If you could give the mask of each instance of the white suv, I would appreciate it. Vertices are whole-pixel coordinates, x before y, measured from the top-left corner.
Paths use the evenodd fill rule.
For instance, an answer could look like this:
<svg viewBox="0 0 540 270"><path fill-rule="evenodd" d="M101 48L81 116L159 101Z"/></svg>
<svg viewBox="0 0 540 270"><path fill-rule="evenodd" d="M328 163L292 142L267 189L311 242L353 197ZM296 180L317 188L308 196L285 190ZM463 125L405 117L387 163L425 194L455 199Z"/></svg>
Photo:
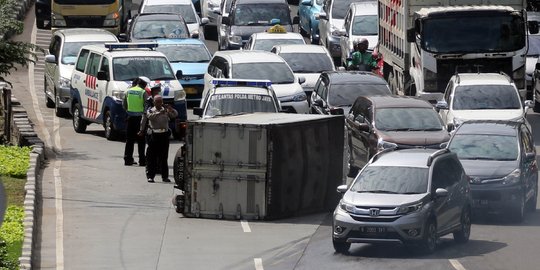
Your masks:
<svg viewBox="0 0 540 270"><path fill-rule="evenodd" d="M70 97L70 86L71 76L78 53L81 47L85 45L119 42L115 35L108 31L102 29L80 28L74 28L72 29L65 29L54 32L49 47L49 54L45 56L44 89L47 107L54 108L57 116L66 116L70 107L71 102Z"/></svg>
<svg viewBox="0 0 540 270"><path fill-rule="evenodd" d="M219 51L215 53L209 64L208 69L204 77L204 89L201 102L201 107L204 103L207 92L213 87L212 80L221 78L230 79L268 80L272 83L272 87L281 103L281 105L284 111L294 113L308 113L309 109L306 95L301 85L306 81L304 77L295 76L292 70L282 57L272 53L263 51L248 51L237 50L233 51Z"/></svg>
<svg viewBox="0 0 540 270"><path fill-rule="evenodd" d="M502 73L463 73L452 76L446 88L443 100L438 101L436 106L441 116L449 131L455 128L465 121L470 120L510 120L523 118L528 108L532 106L532 101L525 101L523 105L518 90L510 77Z"/></svg>

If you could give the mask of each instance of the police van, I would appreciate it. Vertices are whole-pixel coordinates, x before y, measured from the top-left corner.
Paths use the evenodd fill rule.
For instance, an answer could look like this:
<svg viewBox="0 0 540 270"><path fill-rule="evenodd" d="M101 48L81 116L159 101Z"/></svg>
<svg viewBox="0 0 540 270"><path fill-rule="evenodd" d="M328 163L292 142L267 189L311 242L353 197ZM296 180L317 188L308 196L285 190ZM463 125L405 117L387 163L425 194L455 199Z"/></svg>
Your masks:
<svg viewBox="0 0 540 270"><path fill-rule="evenodd" d="M73 116L73 125L75 132L84 133L88 125L92 123L103 124L105 131L105 137L109 140L116 139L125 132L127 115L122 105L124 96L128 88L130 88L133 80L141 76L147 76L151 81L148 88L160 82L162 87L161 94L165 103L172 105L178 112L178 117L171 123L173 134L176 138L180 137L183 131L179 129L187 119L186 95L173 70L167 58L160 52L155 51L157 43L107 43L103 45L91 45L83 46L79 53L71 79L71 96L72 102L70 110Z"/></svg>

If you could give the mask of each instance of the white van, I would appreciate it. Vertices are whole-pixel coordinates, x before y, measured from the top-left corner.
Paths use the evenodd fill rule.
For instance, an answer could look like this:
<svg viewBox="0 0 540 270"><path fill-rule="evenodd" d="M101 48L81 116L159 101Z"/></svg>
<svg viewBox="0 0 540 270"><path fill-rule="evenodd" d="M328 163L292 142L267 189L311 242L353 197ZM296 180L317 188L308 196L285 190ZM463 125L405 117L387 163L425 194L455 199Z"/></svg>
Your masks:
<svg viewBox="0 0 540 270"><path fill-rule="evenodd" d="M116 44L106 44L102 46L92 45L81 47L71 80L71 110L73 117L73 125L76 132L81 133L85 132L87 125L91 123L103 124L105 131L105 137L109 140L114 140L125 131L126 126L125 121L127 115L122 105L124 95L127 89L131 87L132 82L136 77L145 76L152 80L148 87L161 82L162 88L161 94L166 104L171 104L178 112L178 118L170 125L174 125L173 134L177 138L183 133L176 127L185 126L180 123L187 120L186 94L173 71L171 65L163 53L153 50L159 45L155 43L118 43Z"/></svg>

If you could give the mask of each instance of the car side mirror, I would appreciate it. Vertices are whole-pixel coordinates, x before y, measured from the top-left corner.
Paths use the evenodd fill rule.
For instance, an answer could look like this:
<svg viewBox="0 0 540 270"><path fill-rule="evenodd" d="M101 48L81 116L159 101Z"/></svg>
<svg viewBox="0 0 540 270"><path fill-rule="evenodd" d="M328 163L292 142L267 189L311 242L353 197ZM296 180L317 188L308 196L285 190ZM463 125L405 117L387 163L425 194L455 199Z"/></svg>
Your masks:
<svg viewBox="0 0 540 270"><path fill-rule="evenodd" d="M191 38L198 39L199 37L199 32L196 30L191 33Z"/></svg>
<svg viewBox="0 0 540 270"><path fill-rule="evenodd" d="M176 74L175 74L177 79L180 80L183 76L183 71L181 70L177 70Z"/></svg>
<svg viewBox="0 0 540 270"><path fill-rule="evenodd" d="M55 55L46 55L45 58L45 62L47 63L56 64L56 59Z"/></svg>
<svg viewBox="0 0 540 270"><path fill-rule="evenodd" d="M438 146L442 149L444 149L448 147L448 142L444 142L442 143Z"/></svg>
<svg viewBox="0 0 540 270"><path fill-rule="evenodd" d="M198 107L194 107L193 110L193 114L198 116L201 117L203 116L203 108Z"/></svg>
<svg viewBox="0 0 540 270"><path fill-rule="evenodd" d="M345 193L347 191L348 187L347 185L341 185L337 187L337 192L340 193Z"/></svg>
<svg viewBox="0 0 540 270"><path fill-rule="evenodd" d="M313 105L317 106L318 107L323 107L324 105L323 106L323 101L321 99L317 99L313 101Z"/></svg>
<svg viewBox="0 0 540 270"><path fill-rule="evenodd" d="M525 154L525 158L528 160L534 160L536 157L536 153L532 152L528 152Z"/></svg>
<svg viewBox="0 0 540 270"><path fill-rule="evenodd" d="M436 111L441 110L448 110L448 103L444 100L440 100L439 102L438 100L435 106L435 108L438 110Z"/></svg>
<svg viewBox="0 0 540 270"><path fill-rule="evenodd" d="M321 13L316 13L315 15L315 19L320 20L326 20L327 18L327 14L324 12L319 12Z"/></svg>
<svg viewBox="0 0 540 270"><path fill-rule="evenodd" d="M535 107L534 106L534 102L531 100L526 100L524 101L525 111L529 108Z"/></svg>
<svg viewBox="0 0 540 270"><path fill-rule="evenodd" d="M229 25L230 21L230 18L227 16L225 16L221 18L221 23L227 25Z"/></svg>
<svg viewBox="0 0 540 270"><path fill-rule="evenodd" d="M119 41L125 42L129 39L128 38L126 33L120 33L118 36Z"/></svg>
<svg viewBox="0 0 540 270"><path fill-rule="evenodd" d="M447 190L443 188L437 188L435 192L435 197L438 198L447 197L448 195L448 190Z"/></svg>
<svg viewBox="0 0 540 270"><path fill-rule="evenodd" d="M97 80L104 80L108 81L109 80L108 75L109 74L105 71L99 71L97 74Z"/></svg>
<svg viewBox="0 0 540 270"><path fill-rule="evenodd" d="M370 126L366 123L359 123L358 126L359 131L368 132L370 132Z"/></svg>
<svg viewBox="0 0 540 270"><path fill-rule="evenodd" d="M539 32L539 26L538 21L528 21L528 26L530 35L531 34L538 34Z"/></svg>
<svg viewBox="0 0 540 270"><path fill-rule="evenodd" d="M343 108L336 107L338 108L331 108L330 111L329 109L330 115L344 115L344 111Z"/></svg>
<svg viewBox="0 0 540 270"><path fill-rule="evenodd" d="M201 21L200 25L203 26L209 23L209 19L205 17L204 17L200 19L202 20Z"/></svg>
<svg viewBox="0 0 540 270"><path fill-rule="evenodd" d="M299 84L301 84L305 83L306 79L305 77L301 76L299 76L298 79Z"/></svg>
<svg viewBox="0 0 540 270"><path fill-rule="evenodd" d="M299 24L300 21L299 16L295 16L293 19L293 24Z"/></svg>
<svg viewBox="0 0 540 270"><path fill-rule="evenodd" d="M406 33L407 33L407 42L414 42L416 41L415 36L415 29L413 28L409 28L411 29L408 29Z"/></svg>

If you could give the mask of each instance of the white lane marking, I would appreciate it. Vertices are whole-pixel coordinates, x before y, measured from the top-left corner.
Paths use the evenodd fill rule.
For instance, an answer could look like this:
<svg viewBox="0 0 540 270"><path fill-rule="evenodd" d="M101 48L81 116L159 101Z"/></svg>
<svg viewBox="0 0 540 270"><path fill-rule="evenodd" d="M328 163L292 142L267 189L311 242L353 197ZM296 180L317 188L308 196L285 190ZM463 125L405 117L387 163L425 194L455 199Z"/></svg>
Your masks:
<svg viewBox="0 0 540 270"><path fill-rule="evenodd" d="M250 226L249 225L247 221L246 220L242 220L240 221L243 231L247 233L247 232L251 232Z"/></svg>
<svg viewBox="0 0 540 270"><path fill-rule="evenodd" d="M260 258L254 258L255 269L258 270L264 270L262 262L262 259Z"/></svg>
<svg viewBox="0 0 540 270"><path fill-rule="evenodd" d="M454 259L449 259L449 261L453 267L457 270L466 270L466 269L458 260Z"/></svg>

